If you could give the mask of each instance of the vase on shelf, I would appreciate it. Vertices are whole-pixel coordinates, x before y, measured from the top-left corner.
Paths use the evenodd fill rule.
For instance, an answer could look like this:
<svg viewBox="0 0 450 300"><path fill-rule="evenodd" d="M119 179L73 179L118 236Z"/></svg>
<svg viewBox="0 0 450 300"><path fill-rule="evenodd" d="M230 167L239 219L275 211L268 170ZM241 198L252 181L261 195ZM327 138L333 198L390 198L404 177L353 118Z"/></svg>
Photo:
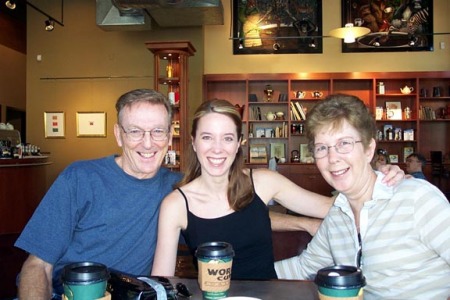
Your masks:
<svg viewBox="0 0 450 300"><path fill-rule="evenodd" d="M272 100L272 96L274 91L271 85L269 84L265 86L264 93L266 97L266 102L271 102Z"/></svg>

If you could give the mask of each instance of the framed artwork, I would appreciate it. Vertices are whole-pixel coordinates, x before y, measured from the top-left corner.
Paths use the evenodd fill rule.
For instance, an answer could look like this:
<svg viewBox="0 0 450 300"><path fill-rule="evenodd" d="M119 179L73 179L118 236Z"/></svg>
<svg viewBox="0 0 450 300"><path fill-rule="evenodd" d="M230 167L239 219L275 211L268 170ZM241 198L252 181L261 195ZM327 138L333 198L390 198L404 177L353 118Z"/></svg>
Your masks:
<svg viewBox="0 0 450 300"><path fill-rule="evenodd" d="M398 155L394 154L396 155L389 155L389 159L390 163L396 163L400 162L398 160Z"/></svg>
<svg viewBox="0 0 450 300"><path fill-rule="evenodd" d="M64 112L44 112L44 134L45 138L65 138L65 116Z"/></svg>
<svg viewBox="0 0 450 300"><path fill-rule="evenodd" d="M308 145L309 144L300 144L300 162L305 163L314 163L315 160L314 159L313 155L310 151Z"/></svg>
<svg viewBox="0 0 450 300"><path fill-rule="evenodd" d="M402 120L402 111L401 102L393 102L387 101L386 104L386 118L390 120Z"/></svg>
<svg viewBox="0 0 450 300"><path fill-rule="evenodd" d="M357 38L355 43L342 43L343 52L383 52L406 51L433 51L433 0L409 1L387 0L389 1L355 0L342 0L342 27L347 23L352 23L356 26L362 26L370 29L370 33L364 36Z"/></svg>
<svg viewBox="0 0 450 300"><path fill-rule="evenodd" d="M77 137L106 137L106 112L77 112Z"/></svg>
<svg viewBox="0 0 450 300"><path fill-rule="evenodd" d="M323 44L322 37L322 0L293 0L289 1L257 0L233 0L233 54L278 54L301 53L322 53Z"/></svg>
<svg viewBox="0 0 450 300"><path fill-rule="evenodd" d="M275 157L279 159L281 158L285 158L286 157L285 150L285 144L283 143L271 143L270 146L270 158Z"/></svg>

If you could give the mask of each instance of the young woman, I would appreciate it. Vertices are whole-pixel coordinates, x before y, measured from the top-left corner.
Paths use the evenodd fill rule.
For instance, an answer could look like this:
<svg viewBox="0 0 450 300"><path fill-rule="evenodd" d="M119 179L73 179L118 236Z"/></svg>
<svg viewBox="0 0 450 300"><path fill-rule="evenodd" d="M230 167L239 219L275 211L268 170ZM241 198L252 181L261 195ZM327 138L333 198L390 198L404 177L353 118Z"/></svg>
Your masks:
<svg viewBox="0 0 450 300"><path fill-rule="evenodd" d="M186 173L178 189L167 196L160 209L157 248L151 275L174 276L180 231L193 254L199 244L210 241L224 241L232 244L235 251L232 270L232 279L267 279L276 278L271 237L271 224L267 204L272 198L285 207L300 214L320 218L326 215L332 203L332 199L306 190L298 186L279 173L265 169L250 170L244 167L244 160L241 147L242 127L241 117L232 104L224 100L212 100L203 103L195 112L192 129L192 149ZM396 177L397 172L391 171L390 177Z"/></svg>

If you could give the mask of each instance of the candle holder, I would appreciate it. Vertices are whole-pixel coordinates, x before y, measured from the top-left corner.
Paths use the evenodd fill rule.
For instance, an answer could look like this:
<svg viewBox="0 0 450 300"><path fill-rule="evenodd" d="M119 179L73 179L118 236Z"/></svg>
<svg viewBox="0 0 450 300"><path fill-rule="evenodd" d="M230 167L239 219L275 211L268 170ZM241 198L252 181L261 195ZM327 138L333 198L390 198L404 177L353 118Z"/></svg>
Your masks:
<svg viewBox="0 0 450 300"><path fill-rule="evenodd" d="M271 102L272 100L272 96L274 91L271 85L269 84L265 86L264 93L266 97L266 102Z"/></svg>

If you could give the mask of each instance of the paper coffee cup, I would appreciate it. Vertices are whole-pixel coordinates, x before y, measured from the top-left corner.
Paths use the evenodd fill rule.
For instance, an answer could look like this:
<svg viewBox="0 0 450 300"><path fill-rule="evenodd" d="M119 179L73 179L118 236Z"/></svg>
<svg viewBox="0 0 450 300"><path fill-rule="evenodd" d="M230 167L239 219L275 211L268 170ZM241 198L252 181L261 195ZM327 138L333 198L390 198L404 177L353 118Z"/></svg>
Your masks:
<svg viewBox="0 0 450 300"><path fill-rule="evenodd" d="M319 299L324 300L328 300L337 299L341 300L348 299L350 300L363 299L363 287L365 286L366 282L361 270L353 266L336 265L319 270L316 276L315 281L318 287Z"/></svg>
<svg viewBox="0 0 450 300"><path fill-rule="evenodd" d="M228 243L218 241L220 242L210 242L199 245L195 253L198 261L198 280L201 291L202 290L204 299L221 299L226 297L230 286L232 263L234 252L232 246Z"/></svg>
<svg viewBox="0 0 450 300"><path fill-rule="evenodd" d="M77 300L98 299L104 297L106 290L107 282L109 278L109 273L107 267L103 264L92 262L80 262L76 263L70 264L63 268L62 277L65 298L69 300Z"/></svg>

